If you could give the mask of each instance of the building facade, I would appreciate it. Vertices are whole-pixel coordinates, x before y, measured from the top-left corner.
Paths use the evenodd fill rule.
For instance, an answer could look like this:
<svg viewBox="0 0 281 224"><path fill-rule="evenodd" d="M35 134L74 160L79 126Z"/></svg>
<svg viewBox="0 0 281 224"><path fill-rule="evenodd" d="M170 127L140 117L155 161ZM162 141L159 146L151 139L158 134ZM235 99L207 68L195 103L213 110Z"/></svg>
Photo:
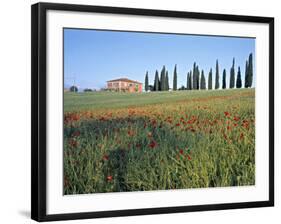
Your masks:
<svg viewBox="0 0 281 224"><path fill-rule="evenodd" d="M107 89L113 91L124 92L128 92L132 93L137 92L139 93L142 92L142 83L137 81L132 80L125 78L121 78L119 79L111 80L107 81Z"/></svg>

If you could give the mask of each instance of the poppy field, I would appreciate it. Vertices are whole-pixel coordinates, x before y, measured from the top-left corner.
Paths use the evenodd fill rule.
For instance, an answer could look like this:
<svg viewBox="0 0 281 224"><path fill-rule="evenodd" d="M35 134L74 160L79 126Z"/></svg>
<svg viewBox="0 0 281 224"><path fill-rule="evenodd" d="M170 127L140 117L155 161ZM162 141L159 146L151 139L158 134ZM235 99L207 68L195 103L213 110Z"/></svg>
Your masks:
<svg viewBox="0 0 281 224"><path fill-rule="evenodd" d="M241 89L206 91L176 91L172 92L126 93L97 92L85 93L64 93L64 147L63 151L64 165L64 194L76 194L116 192L164 190L255 185L255 88L251 89Z"/></svg>

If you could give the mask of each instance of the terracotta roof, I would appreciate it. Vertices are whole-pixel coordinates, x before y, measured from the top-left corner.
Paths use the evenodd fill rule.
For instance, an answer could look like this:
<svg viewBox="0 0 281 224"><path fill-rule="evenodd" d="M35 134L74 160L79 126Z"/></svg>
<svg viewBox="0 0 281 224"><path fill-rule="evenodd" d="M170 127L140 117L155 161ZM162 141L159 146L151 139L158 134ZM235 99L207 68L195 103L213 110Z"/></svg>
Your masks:
<svg viewBox="0 0 281 224"><path fill-rule="evenodd" d="M125 82L134 83L143 84L140 82L136 81L125 78L118 78L120 79L116 79L107 81L108 82L114 82L121 81Z"/></svg>

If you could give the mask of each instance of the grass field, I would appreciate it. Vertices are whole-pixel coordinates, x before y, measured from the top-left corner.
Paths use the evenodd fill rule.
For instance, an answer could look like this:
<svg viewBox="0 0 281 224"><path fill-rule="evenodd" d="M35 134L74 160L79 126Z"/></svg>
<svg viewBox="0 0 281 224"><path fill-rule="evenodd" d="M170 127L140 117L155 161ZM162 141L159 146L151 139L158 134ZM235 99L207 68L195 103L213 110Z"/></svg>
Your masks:
<svg viewBox="0 0 281 224"><path fill-rule="evenodd" d="M193 91L158 92L136 94L100 92L86 93L64 93L64 194L72 194L107 192L138 191L233 186L255 185L255 89L241 89L239 90Z"/></svg>

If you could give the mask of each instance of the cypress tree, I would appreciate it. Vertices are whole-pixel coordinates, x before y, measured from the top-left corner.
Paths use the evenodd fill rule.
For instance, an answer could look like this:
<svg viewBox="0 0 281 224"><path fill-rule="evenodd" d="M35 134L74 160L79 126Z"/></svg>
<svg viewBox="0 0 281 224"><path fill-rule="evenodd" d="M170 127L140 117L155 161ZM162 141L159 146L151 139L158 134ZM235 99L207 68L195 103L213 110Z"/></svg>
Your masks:
<svg viewBox="0 0 281 224"><path fill-rule="evenodd" d="M187 77L186 85L186 89L189 90L190 90L189 85L189 73L188 71L187 75L186 79Z"/></svg>
<svg viewBox="0 0 281 224"><path fill-rule="evenodd" d="M169 90L169 82L168 71L166 71L165 82L165 86L166 90Z"/></svg>
<svg viewBox="0 0 281 224"><path fill-rule="evenodd" d="M230 81L229 88L234 88L235 84L235 70L234 68L235 64L235 60L233 57L233 61L232 66L230 72Z"/></svg>
<svg viewBox="0 0 281 224"><path fill-rule="evenodd" d="M160 90L159 87L160 89L160 84L158 71L157 69L155 73L154 86L154 91L159 91Z"/></svg>
<svg viewBox="0 0 281 224"><path fill-rule="evenodd" d="M173 89L174 91L177 90L177 65L175 65L174 69L173 84Z"/></svg>
<svg viewBox="0 0 281 224"><path fill-rule="evenodd" d="M204 74L204 73L203 69L201 72L200 87L201 90L205 90L206 88L206 82Z"/></svg>
<svg viewBox="0 0 281 224"><path fill-rule="evenodd" d="M212 90L212 67L209 72L208 79L208 89L211 90Z"/></svg>
<svg viewBox="0 0 281 224"><path fill-rule="evenodd" d="M197 85L196 80L197 82L196 73L197 75L196 70L196 64L194 61L193 68L193 74L192 72L193 76L192 78L193 80L192 85L192 89L197 89Z"/></svg>
<svg viewBox="0 0 281 224"><path fill-rule="evenodd" d="M236 84L236 88L241 88L242 87L242 83L241 76L240 65L238 68L237 77Z"/></svg>
<svg viewBox="0 0 281 224"><path fill-rule="evenodd" d="M246 60L245 71L245 78L244 87L247 88L249 87L249 82L248 84L249 79L248 75L249 77L248 66L248 60Z"/></svg>
<svg viewBox="0 0 281 224"><path fill-rule="evenodd" d="M145 81L145 91L148 91L149 87L148 73L149 72L146 72Z"/></svg>
<svg viewBox="0 0 281 224"><path fill-rule="evenodd" d="M192 72L190 69L189 78L189 89L192 90Z"/></svg>
<svg viewBox="0 0 281 224"><path fill-rule="evenodd" d="M219 87L219 67L218 60L216 60L216 70L215 85L215 89L218 89Z"/></svg>
<svg viewBox="0 0 281 224"><path fill-rule="evenodd" d="M252 86L253 78L253 61L252 57L253 59L252 53L250 53L248 61L248 87L251 87Z"/></svg>
<svg viewBox="0 0 281 224"><path fill-rule="evenodd" d="M226 71L224 68L223 73L222 85L222 89L226 89Z"/></svg>
<svg viewBox="0 0 281 224"><path fill-rule="evenodd" d="M165 89L165 78L166 70L164 65L161 71L160 80L160 91L164 91Z"/></svg>
<svg viewBox="0 0 281 224"><path fill-rule="evenodd" d="M199 81L200 77L200 73L199 68L200 67L196 66L196 81L197 87L196 85L198 91L200 86L198 85L200 85Z"/></svg>

